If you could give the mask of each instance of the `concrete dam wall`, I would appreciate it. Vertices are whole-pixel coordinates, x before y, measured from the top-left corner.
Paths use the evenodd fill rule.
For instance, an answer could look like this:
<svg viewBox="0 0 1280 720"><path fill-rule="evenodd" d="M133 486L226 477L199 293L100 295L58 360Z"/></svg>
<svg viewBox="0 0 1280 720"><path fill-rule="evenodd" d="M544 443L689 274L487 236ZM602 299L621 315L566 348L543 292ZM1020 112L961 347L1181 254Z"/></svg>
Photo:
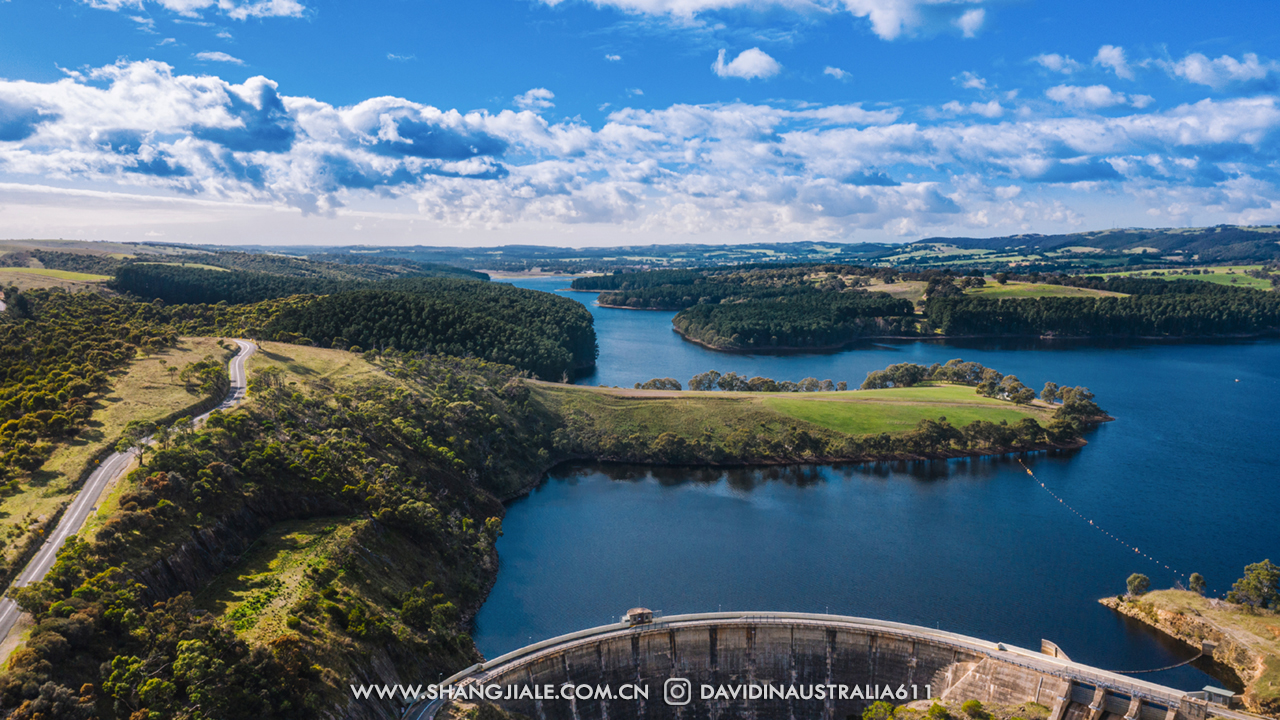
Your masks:
<svg viewBox="0 0 1280 720"><path fill-rule="evenodd" d="M934 699L1010 704L1035 701L1052 709L1050 720L1205 720L1209 705L1185 692L1074 664L1049 642L1045 654L916 626L831 615L715 613L672 617L633 626L622 623L588 630L539 643L473 667L445 682L464 692L480 693L496 704L535 720L638 720L642 719L717 720L843 720L860 717L863 710L878 699L897 704ZM407 720L429 720L444 703L439 700L409 708ZM1213 715L1244 716L1221 709ZM613 696L600 697L597 688L606 688Z"/></svg>

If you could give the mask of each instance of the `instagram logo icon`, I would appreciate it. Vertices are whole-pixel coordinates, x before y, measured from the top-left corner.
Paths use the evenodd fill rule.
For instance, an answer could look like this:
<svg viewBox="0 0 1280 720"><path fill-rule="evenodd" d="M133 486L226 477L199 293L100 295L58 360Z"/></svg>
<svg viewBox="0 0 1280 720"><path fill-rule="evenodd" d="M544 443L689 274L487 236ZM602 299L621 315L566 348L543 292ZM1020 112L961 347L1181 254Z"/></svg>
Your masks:
<svg viewBox="0 0 1280 720"><path fill-rule="evenodd" d="M692 698L692 690L690 680L683 678L670 678L665 681L663 688L663 694L664 700L668 705L675 706L679 706L688 705Z"/></svg>

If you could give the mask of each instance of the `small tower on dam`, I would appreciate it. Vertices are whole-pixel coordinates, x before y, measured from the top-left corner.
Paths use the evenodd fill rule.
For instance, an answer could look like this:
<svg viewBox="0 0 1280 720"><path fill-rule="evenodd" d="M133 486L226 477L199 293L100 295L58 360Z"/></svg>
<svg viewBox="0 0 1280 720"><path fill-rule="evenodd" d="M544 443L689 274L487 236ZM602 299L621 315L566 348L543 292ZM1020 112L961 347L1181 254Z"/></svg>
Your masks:
<svg viewBox="0 0 1280 720"><path fill-rule="evenodd" d="M650 610L634 607L616 623L547 640L477 665L445 681L442 696L414 705L405 717L411 720L432 720L450 702L483 700L535 720L747 719L754 720L856 720L875 701L895 704L977 701L1000 704L1035 702L1050 708L1049 720L1207 720L1210 706L1203 693L1190 693L1074 663L1051 642L1038 652L928 628L863 618L797 613L716 613L669 616L656 623ZM1252 717L1218 705L1211 714L1239 720Z"/></svg>

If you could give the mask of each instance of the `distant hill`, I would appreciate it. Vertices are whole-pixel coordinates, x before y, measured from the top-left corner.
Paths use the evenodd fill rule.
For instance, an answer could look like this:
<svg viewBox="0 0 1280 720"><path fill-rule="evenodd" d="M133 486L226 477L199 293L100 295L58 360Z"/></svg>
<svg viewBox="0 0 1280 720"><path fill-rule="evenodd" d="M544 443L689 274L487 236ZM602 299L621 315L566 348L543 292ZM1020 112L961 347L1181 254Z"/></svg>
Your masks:
<svg viewBox="0 0 1280 720"><path fill-rule="evenodd" d="M1123 229L1054 235L1029 234L989 238L934 237L919 241L911 245L951 245L959 248L998 251L1029 249L1044 251L1062 251L1070 248L1077 254L1100 252L1124 252L1166 255L1184 255L1203 263L1230 262L1262 262L1280 259L1280 227L1245 227L1221 225L1207 228L1167 229Z"/></svg>
<svg viewBox="0 0 1280 720"><path fill-rule="evenodd" d="M725 245L684 244L575 248L529 245L486 247L398 246L304 246L252 245L235 247L154 243L98 243L48 240L0 242L0 266L34 267L114 275L114 268L134 263L155 262L335 281L373 281L398 277L445 277L486 279L485 271L508 273L531 272L577 274L622 271L777 264L834 264L920 268L951 267L990 271L1085 273L1214 265L1259 265L1280 262L1280 226L1219 226L1203 228L1118 229L1047 235L1025 234L985 238L959 237L931 237L907 243L846 243L826 241L768 242Z"/></svg>

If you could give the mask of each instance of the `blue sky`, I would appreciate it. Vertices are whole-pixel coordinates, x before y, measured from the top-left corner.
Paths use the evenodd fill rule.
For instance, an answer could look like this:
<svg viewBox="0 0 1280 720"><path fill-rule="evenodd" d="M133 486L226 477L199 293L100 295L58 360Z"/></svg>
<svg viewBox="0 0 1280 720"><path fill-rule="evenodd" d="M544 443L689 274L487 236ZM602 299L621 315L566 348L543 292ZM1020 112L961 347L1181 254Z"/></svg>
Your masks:
<svg viewBox="0 0 1280 720"><path fill-rule="evenodd" d="M1280 23L1272 3L1117 2L1024 0L483 0L450 3L413 0L0 0L0 236L203 242L495 244L526 241L572 245L790 240L911 240L930 235L990 235L1143 226L1280 223L1277 164Z"/></svg>

